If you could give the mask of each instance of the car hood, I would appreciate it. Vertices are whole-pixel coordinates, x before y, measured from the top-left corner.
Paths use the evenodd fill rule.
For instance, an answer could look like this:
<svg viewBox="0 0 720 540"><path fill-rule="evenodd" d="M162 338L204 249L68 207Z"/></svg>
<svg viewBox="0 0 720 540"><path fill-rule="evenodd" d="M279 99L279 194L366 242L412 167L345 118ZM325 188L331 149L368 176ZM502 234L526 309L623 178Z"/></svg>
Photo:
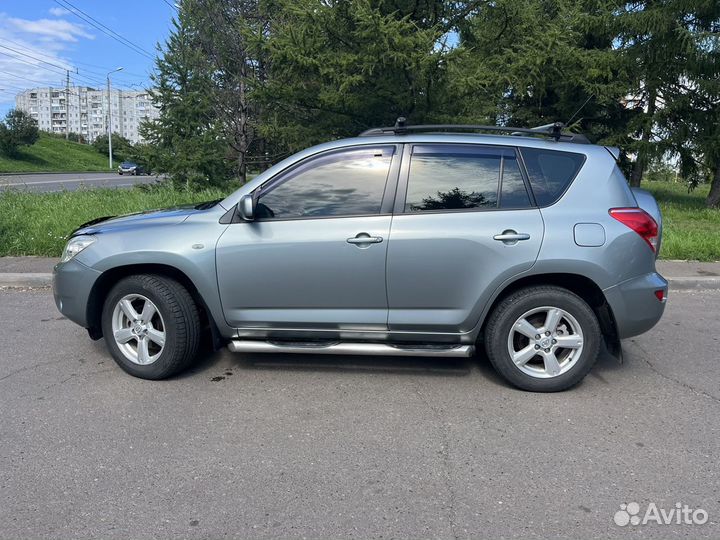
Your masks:
<svg viewBox="0 0 720 540"><path fill-rule="evenodd" d="M118 216L108 216L97 218L83 224L71 233L70 236L94 234L98 234L158 225L169 225L181 223L191 215L215 206L219 201L210 201L204 203L171 207L173 208L151 210Z"/></svg>

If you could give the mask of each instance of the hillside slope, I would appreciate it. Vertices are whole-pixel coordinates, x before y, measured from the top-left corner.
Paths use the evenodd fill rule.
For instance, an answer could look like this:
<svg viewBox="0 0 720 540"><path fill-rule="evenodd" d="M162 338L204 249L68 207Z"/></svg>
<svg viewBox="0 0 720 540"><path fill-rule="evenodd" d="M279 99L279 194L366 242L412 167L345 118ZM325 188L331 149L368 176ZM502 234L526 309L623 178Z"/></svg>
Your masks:
<svg viewBox="0 0 720 540"><path fill-rule="evenodd" d="M68 172L91 171L108 171L108 162L107 157L100 154L91 146L64 140L42 132L40 138L35 144L29 147L21 147L17 157L13 158L0 154L0 174L11 172Z"/></svg>

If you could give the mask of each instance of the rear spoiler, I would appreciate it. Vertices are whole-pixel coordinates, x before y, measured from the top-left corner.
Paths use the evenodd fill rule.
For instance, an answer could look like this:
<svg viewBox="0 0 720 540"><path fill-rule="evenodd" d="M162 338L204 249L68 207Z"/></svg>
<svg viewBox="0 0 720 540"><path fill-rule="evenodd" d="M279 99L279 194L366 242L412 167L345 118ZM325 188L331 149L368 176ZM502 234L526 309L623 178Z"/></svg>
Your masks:
<svg viewBox="0 0 720 540"><path fill-rule="evenodd" d="M619 160L620 156L620 149L617 147L613 147L605 146L604 148L612 155L616 162Z"/></svg>

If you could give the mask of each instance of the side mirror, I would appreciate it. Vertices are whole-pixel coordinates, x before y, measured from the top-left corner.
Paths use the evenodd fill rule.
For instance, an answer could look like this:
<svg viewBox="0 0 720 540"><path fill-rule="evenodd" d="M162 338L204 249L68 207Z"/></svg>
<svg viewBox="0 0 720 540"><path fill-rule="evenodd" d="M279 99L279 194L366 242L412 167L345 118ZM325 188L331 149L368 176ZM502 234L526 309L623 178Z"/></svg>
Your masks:
<svg viewBox="0 0 720 540"><path fill-rule="evenodd" d="M253 221L255 216L255 205L253 195L249 194L243 196L238 204L238 211L242 219L246 221Z"/></svg>

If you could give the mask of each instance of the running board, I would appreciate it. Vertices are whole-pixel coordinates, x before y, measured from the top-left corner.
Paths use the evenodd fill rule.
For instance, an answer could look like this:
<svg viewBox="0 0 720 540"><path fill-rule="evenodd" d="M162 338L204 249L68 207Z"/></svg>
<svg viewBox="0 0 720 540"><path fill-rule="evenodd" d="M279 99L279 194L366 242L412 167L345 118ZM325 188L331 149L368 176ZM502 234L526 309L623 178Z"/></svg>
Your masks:
<svg viewBox="0 0 720 540"><path fill-rule="evenodd" d="M446 346L440 345L414 346L410 345L405 347L398 345L392 345L376 343L361 343L335 342L326 344L309 342L303 343L294 342L290 343L244 340L233 340L228 345L229 351L239 353L289 353L312 354L359 355L439 357L448 358L462 358L471 356L474 351L474 345L456 345Z"/></svg>

